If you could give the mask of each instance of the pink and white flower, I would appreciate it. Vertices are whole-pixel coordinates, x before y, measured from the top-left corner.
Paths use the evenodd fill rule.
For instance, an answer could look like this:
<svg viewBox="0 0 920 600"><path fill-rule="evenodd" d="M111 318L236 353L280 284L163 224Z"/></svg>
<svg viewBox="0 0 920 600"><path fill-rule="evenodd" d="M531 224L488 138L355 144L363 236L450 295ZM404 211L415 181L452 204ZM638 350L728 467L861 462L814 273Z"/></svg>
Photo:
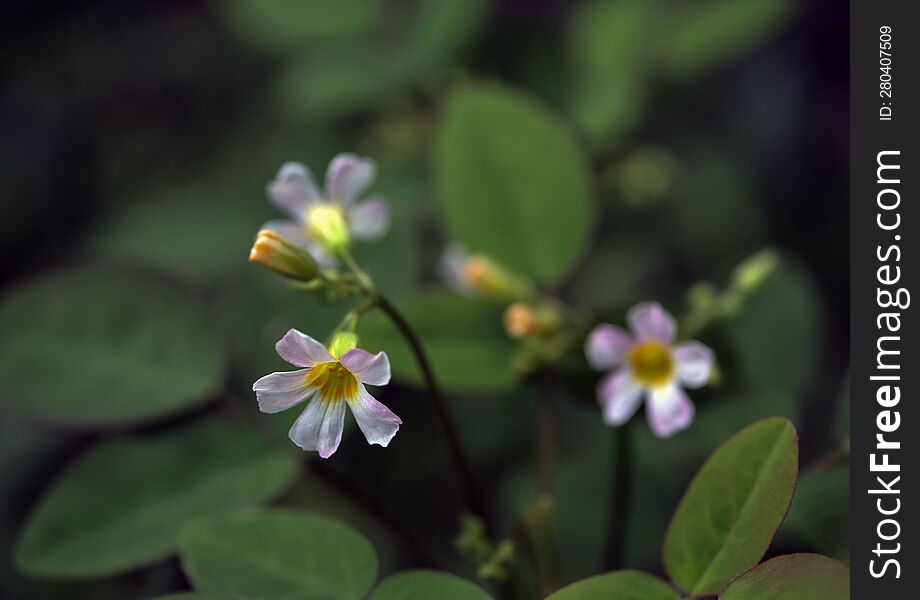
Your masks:
<svg viewBox="0 0 920 600"><path fill-rule="evenodd" d="M276 372L261 378L253 384L260 411L267 413L278 413L309 400L306 407L289 432L290 439L305 451L317 451L322 458L328 458L336 451L342 438L346 406L350 409L368 442L386 447L398 431L401 419L367 392L366 385L381 386L389 382L391 375L389 360L384 352L373 354L359 348L349 349L340 356L334 356L322 343L292 328L275 346L280 358L301 369L289 372Z"/></svg>
<svg viewBox="0 0 920 600"><path fill-rule="evenodd" d="M376 196L358 203L359 197L376 177L376 166L372 160L346 153L335 156L327 168L324 189L319 188L309 168L300 162L288 162L281 167L275 179L267 184L266 193L270 201L289 216L291 220L273 220L264 224L263 229L273 230L308 250L324 266L334 266L337 262L333 254L336 246L347 247L352 238L363 241L374 241L385 235L389 228L389 208L386 201Z"/></svg>
<svg viewBox="0 0 920 600"><path fill-rule="evenodd" d="M689 426L694 419L695 408L683 388L700 388L708 382L714 361L714 355L711 349L696 340L674 345L677 329L675 319L657 302L646 302L635 306L626 314L631 334L617 326L602 324L595 327L586 340L585 351L589 364L597 370L613 370L599 384L597 392L605 423L614 426L620 426L631 418L645 397L647 418L651 429L655 435L662 438L669 437Z"/></svg>

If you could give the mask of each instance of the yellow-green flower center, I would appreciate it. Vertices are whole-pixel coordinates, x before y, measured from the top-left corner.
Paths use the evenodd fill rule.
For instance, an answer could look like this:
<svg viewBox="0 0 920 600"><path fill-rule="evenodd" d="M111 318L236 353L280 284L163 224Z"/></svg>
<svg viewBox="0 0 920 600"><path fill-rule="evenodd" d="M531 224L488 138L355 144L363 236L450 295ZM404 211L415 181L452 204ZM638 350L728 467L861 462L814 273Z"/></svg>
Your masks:
<svg viewBox="0 0 920 600"><path fill-rule="evenodd" d="M308 236L320 243L332 252L337 252L348 247L350 243L350 235L344 212L338 204L331 202L320 202L311 207L307 215L306 226Z"/></svg>
<svg viewBox="0 0 920 600"><path fill-rule="evenodd" d="M305 377L305 382L308 386L316 388L319 396L325 400L335 402L342 400L353 400L357 398L358 388L358 383L353 374L338 361L316 364Z"/></svg>
<svg viewBox="0 0 920 600"><path fill-rule="evenodd" d="M675 362L669 348L661 342L650 340L637 344L630 350L628 358L633 376L639 383L649 387L660 387L670 382L673 377L675 368Z"/></svg>

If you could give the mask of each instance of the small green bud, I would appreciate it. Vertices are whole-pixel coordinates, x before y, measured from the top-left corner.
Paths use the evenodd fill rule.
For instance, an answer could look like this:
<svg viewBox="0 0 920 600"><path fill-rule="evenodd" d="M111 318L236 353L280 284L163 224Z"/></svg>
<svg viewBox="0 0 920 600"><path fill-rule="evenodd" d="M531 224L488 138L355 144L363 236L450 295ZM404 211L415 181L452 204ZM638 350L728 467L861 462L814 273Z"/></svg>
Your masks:
<svg viewBox="0 0 920 600"><path fill-rule="evenodd" d="M337 359L341 358L344 354L358 346L358 336L354 332L346 331L338 331L333 336L329 348L330 353Z"/></svg>
<svg viewBox="0 0 920 600"><path fill-rule="evenodd" d="M776 252L771 249L765 249L750 257L736 267L733 273L733 286L744 294L754 291L762 285L778 266L779 258Z"/></svg>
<svg viewBox="0 0 920 600"><path fill-rule="evenodd" d="M349 229L342 210L337 206L331 203L318 203L309 210L307 217L307 226L308 234L333 254L337 254L349 248L351 241Z"/></svg>
<svg viewBox="0 0 920 600"><path fill-rule="evenodd" d="M298 281L307 282L313 281L319 273L319 266L311 254L273 230L261 230L258 234L255 242L250 250L249 261L262 265L284 276Z"/></svg>

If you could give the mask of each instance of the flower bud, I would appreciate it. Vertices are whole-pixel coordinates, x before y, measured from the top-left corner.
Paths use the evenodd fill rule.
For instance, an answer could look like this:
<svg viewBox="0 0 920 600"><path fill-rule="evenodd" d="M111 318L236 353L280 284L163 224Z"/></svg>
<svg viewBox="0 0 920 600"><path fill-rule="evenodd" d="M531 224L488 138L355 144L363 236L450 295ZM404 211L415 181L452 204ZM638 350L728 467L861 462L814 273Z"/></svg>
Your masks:
<svg viewBox="0 0 920 600"><path fill-rule="evenodd" d="M269 230L260 230L250 252L249 260L262 265L286 277L300 281L308 282L314 279L320 270L315 259L306 251L275 231Z"/></svg>
<svg viewBox="0 0 920 600"><path fill-rule="evenodd" d="M333 336L329 346L330 353L337 359L341 358L344 354L358 346L358 337L354 332L346 331L337 331Z"/></svg>
<svg viewBox="0 0 920 600"><path fill-rule="evenodd" d="M307 216L307 224L308 234L332 253L336 254L348 248L351 242L350 232L342 210L338 207L329 203L319 203L310 209Z"/></svg>
<svg viewBox="0 0 920 600"><path fill-rule="evenodd" d="M558 313L554 308L547 306L532 306L522 302L515 302L507 307L503 316L504 327L510 337L517 339L542 336L556 329L559 325L560 317Z"/></svg>
<svg viewBox="0 0 920 600"><path fill-rule="evenodd" d="M471 256L464 262L461 273L464 283L471 289L483 296L503 300L517 300L531 295L533 291L531 285L524 279L508 271L484 255L475 254Z"/></svg>
<svg viewBox="0 0 920 600"><path fill-rule="evenodd" d="M741 293L749 293L754 291L766 281L778 266L779 258L775 251L768 248L750 257L736 267L732 277L734 285Z"/></svg>

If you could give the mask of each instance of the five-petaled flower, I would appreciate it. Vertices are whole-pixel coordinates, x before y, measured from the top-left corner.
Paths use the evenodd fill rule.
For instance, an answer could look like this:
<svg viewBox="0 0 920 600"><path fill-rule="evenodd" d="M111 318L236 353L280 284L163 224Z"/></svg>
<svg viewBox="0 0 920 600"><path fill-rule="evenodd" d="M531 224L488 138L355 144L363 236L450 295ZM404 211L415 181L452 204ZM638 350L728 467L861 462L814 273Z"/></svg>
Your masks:
<svg viewBox="0 0 920 600"><path fill-rule="evenodd" d="M708 382L715 356L709 347L694 341L673 345L677 330L674 318L656 302L646 302L633 307L626 316L633 335L616 326L604 324L598 325L587 338L585 349L588 364L599 370L614 370L602 379L598 387L598 398L602 408L604 421L609 425L618 426L629 420L636 411L645 395L648 422L654 434L659 437L668 437L688 427L694 418L695 407L682 388L700 388Z"/></svg>
<svg viewBox="0 0 920 600"><path fill-rule="evenodd" d="M358 425L369 443L386 447L398 431L401 419L367 392L365 385L381 386L388 383L391 377L389 360L384 352L372 354L362 349L335 343L328 350L320 342L292 328L275 346L280 357L300 369L295 371L273 373L261 378L253 384L260 410L266 413L278 413L308 400L310 401L289 432L290 440L306 451L317 451L322 458L330 457L339 446L343 431L346 404L350 409Z"/></svg>
<svg viewBox="0 0 920 600"><path fill-rule="evenodd" d="M365 241L373 241L383 236L389 228L389 207L381 197L373 197L358 203L358 198L374 179L377 171L373 161L347 153L336 155L327 168L324 190L319 189L308 167L299 162L288 162L281 167L275 179L266 185L266 194L272 203L293 219L265 222L263 229L273 230L310 251L322 266L333 266L337 264L335 254L348 248L353 238Z"/></svg>

